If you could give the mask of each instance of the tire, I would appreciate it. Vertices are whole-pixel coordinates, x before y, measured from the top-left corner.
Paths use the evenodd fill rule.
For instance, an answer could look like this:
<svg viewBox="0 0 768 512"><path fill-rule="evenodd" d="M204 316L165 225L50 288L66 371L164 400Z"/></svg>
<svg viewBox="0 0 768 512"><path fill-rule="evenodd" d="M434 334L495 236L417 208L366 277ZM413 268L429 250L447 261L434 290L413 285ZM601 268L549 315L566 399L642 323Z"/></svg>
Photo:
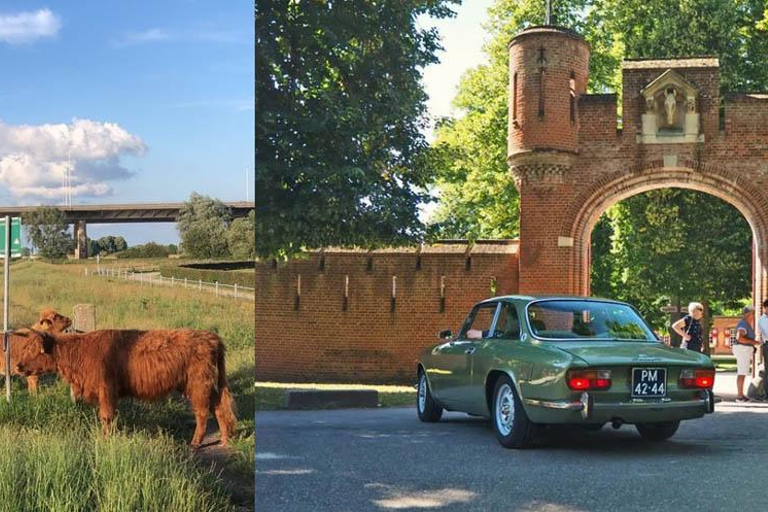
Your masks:
<svg viewBox="0 0 768 512"><path fill-rule="evenodd" d="M645 440L653 442L659 442L664 441L672 437L677 431L681 421L676 421L657 423L640 423L635 425L638 432Z"/></svg>
<svg viewBox="0 0 768 512"><path fill-rule="evenodd" d="M429 384L424 371L420 370L418 376L418 382L416 402L418 416L421 421L426 422L435 422L439 421L443 412L443 408L433 399L429 386Z"/></svg>
<svg viewBox="0 0 768 512"><path fill-rule="evenodd" d="M497 380L494 389L491 417L493 428L501 445L507 448L520 449L530 447L533 441L536 426L529 419L518 396L511 379L507 376L502 376Z"/></svg>

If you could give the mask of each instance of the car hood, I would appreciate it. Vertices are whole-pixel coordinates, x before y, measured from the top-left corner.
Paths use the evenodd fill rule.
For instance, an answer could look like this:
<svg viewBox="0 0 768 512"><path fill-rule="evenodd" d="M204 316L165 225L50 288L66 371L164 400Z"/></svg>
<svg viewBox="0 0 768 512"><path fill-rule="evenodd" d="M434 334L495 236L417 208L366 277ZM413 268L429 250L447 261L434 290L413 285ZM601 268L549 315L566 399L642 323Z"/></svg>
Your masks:
<svg viewBox="0 0 768 512"><path fill-rule="evenodd" d="M686 366L713 366L712 362L705 355L684 349L669 347L660 343L616 341L591 341L587 342L575 341L549 342L560 349L583 360L590 366L662 364L668 364Z"/></svg>

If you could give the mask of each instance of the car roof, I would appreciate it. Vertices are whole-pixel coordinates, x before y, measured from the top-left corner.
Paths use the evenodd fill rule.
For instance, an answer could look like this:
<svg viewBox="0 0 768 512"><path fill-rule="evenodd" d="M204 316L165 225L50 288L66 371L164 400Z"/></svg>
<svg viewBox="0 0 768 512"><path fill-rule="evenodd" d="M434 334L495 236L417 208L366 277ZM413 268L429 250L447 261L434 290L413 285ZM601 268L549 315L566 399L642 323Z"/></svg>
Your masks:
<svg viewBox="0 0 768 512"><path fill-rule="evenodd" d="M536 296L532 295L503 295L489 298L477 303L479 304L502 300L521 302L531 302L543 300L577 300L601 302L606 302L618 304L627 304L624 302L606 298L596 297L575 296L561 295L540 295Z"/></svg>

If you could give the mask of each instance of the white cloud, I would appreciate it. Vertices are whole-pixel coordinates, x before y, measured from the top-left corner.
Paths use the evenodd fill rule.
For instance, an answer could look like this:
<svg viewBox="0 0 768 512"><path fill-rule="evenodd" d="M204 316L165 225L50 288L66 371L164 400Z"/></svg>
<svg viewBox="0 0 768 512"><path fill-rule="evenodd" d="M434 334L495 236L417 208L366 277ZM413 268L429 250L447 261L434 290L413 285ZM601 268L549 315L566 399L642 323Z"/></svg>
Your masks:
<svg viewBox="0 0 768 512"><path fill-rule="evenodd" d="M121 48L150 43L165 41L198 42L208 42L228 44L251 44L254 36L244 31L214 28L207 27L181 30L164 28L153 28L141 31L127 31L111 41L112 47Z"/></svg>
<svg viewBox="0 0 768 512"><path fill-rule="evenodd" d="M116 39L112 41L113 46L122 47L137 45L152 42L168 40L173 36L167 31L160 28L152 28L144 31L130 31L126 32Z"/></svg>
<svg viewBox="0 0 768 512"><path fill-rule="evenodd" d="M0 123L0 185L8 190L12 196L18 200L50 201L64 198L64 177L69 167L72 193L77 198L106 196L113 192L108 182L130 178L133 174L120 164L120 157L127 154L142 155L146 150L146 145L139 137L131 134L117 124L89 120L73 119L70 124L21 125L17 126Z"/></svg>
<svg viewBox="0 0 768 512"><path fill-rule="evenodd" d="M18 44L27 43L45 37L52 37L56 35L61 27L61 21L59 17L54 14L48 9L41 9L34 12L23 12L12 14L0 14L0 41L12 44Z"/></svg>

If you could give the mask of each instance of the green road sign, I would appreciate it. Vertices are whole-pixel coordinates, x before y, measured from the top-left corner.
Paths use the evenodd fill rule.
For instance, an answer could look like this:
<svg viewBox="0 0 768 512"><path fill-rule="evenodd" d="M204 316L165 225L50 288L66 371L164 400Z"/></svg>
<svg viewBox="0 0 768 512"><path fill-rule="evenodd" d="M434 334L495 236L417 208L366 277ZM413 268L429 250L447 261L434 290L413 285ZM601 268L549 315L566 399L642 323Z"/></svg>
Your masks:
<svg viewBox="0 0 768 512"><path fill-rule="evenodd" d="M21 257L21 217L11 217L11 257ZM5 218L0 217L0 258L4 258L5 250L6 231Z"/></svg>

